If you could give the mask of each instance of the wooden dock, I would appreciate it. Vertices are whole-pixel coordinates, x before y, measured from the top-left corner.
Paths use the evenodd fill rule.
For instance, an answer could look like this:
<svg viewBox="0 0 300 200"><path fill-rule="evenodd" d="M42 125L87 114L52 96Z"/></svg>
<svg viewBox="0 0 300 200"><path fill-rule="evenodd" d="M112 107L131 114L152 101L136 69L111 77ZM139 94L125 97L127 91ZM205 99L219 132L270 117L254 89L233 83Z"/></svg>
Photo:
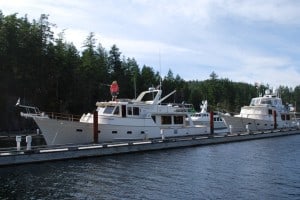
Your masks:
<svg viewBox="0 0 300 200"><path fill-rule="evenodd" d="M26 146L18 150L15 148L10 148L0 149L0 166L14 165L30 163L43 162L59 160L83 158L127 153L158 150L176 148L189 147L196 146L217 144L235 142L259 139L277 137L300 134L300 129L285 129L283 130L276 130L260 132L234 134L212 135L192 137L161 139L137 141L124 142L100 144L74 145L52 146L33 146L30 150L26 150Z"/></svg>

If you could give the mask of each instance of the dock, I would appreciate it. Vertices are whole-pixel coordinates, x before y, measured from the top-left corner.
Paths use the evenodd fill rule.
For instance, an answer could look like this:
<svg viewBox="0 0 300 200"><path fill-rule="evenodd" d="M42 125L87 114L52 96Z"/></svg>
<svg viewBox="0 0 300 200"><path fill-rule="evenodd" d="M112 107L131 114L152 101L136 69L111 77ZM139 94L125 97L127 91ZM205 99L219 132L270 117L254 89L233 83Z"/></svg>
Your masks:
<svg viewBox="0 0 300 200"><path fill-rule="evenodd" d="M97 144L75 145L47 146L33 146L28 150L26 146L19 149L15 148L4 148L0 149L0 166L16 165L23 164L43 162L72 159L102 156L137 152L159 150L167 149L188 147L220 144L225 143L253 140L266 138L279 137L300 134L300 129L280 129L272 130L256 132L250 132L220 135L214 134L202 136L159 139L149 140L120 142Z"/></svg>

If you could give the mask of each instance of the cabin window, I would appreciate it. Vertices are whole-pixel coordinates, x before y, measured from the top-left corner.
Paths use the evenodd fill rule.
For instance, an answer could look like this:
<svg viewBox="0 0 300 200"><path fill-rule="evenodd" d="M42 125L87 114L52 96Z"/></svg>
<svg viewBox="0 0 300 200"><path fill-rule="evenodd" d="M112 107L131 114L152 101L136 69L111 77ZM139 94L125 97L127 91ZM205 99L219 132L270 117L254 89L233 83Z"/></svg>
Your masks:
<svg viewBox="0 0 300 200"><path fill-rule="evenodd" d="M183 116L174 116L174 124L183 124L184 120L183 121Z"/></svg>
<svg viewBox="0 0 300 200"><path fill-rule="evenodd" d="M269 109L268 112L269 115L273 115L271 114L273 113L271 109Z"/></svg>
<svg viewBox="0 0 300 200"><path fill-rule="evenodd" d="M214 117L214 121L218 122L222 120L221 119L220 117Z"/></svg>
<svg viewBox="0 0 300 200"><path fill-rule="evenodd" d="M117 131L112 131L112 134L117 134Z"/></svg>
<svg viewBox="0 0 300 200"><path fill-rule="evenodd" d="M127 115L132 115L132 107L127 107Z"/></svg>
<svg viewBox="0 0 300 200"><path fill-rule="evenodd" d="M139 115L139 111L140 111L139 107L133 107L133 115Z"/></svg>
<svg viewBox="0 0 300 200"><path fill-rule="evenodd" d="M286 120L285 117L285 115L281 115L281 118L283 121Z"/></svg>
<svg viewBox="0 0 300 200"><path fill-rule="evenodd" d="M273 105L272 104L271 100L266 99L262 99L261 102L261 104Z"/></svg>
<svg viewBox="0 0 300 200"><path fill-rule="evenodd" d="M113 110L114 110L114 106L107 106L104 111L105 114L112 114Z"/></svg>
<svg viewBox="0 0 300 200"><path fill-rule="evenodd" d="M129 107L128 105L127 110L127 114L130 115L134 115L138 116L140 112L140 111L139 107Z"/></svg>
<svg viewBox="0 0 300 200"><path fill-rule="evenodd" d="M113 114L115 115L119 115L120 111L119 110L119 106L117 106Z"/></svg>
<svg viewBox="0 0 300 200"><path fill-rule="evenodd" d="M161 116L161 124L172 124L172 120L171 116Z"/></svg>
<svg viewBox="0 0 300 200"><path fill-rule="evenodd" d="M286 120L290 120L290 115L286 115Z"/></svg>
<svg viewBox="0 0 300 200"><path fill-rule="evenodd" d="M127 134L132 134L132 131L127 131Z"/></svg>
<svg viewBox="0 0 300 200"><path fill-rule="evenodd" d="M156 117L155 116L151 116L151 117L156 124Z"/></svg>

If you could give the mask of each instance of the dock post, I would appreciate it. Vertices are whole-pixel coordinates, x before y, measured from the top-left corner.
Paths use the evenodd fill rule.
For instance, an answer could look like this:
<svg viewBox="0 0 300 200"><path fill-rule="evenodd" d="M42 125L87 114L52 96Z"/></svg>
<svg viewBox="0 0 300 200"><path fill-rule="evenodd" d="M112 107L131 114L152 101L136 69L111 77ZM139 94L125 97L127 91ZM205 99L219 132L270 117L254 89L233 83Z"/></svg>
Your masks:
<svg viewBox="0 0 300 200"><path fill-rule="evenodd" d="M26 140L27 146L26 150L31 150L31 148L32 136L26 136Z"/></svg>
<svg viewBox="0 0 300 200"><path fill-rule="evenodd" d="M17 151L20 151L21 147L21 143L20 145L22 139L21 136L16 136L17 147Z"/></svg>
<svg viewBox="0 0 300 200"><path fill-rule="evenodd" d="M229 125L229 131L232 135L233 133L233 126L231 125Z"/></svg>
<svg viewBox="0 0 300 200"><path fill-rule="evenodd" d="M246 130L249 135L251 132L248 124L246 126Z"/></svg>
<svg viewBox="0 0 300 200"><path fill-rule="evenodd" d="M164 131L164 129L161 129L160 132L162 140L165 140Z"/></svg>
<svg viewBox="0 0 300 200"><path fill-rule="evenodd" d="M276 110L273 110L273 115L274 125L274 129L277 129L277 123L276 116L277 118Z"/></svg>
<svg viewBox="0 0 300 200"><path fill-rule="evenodd" d="M214 132L214 116L213 111L210 111L210 134L212 134L213 136Z"/></svg>
<svg viewBox="0 0 300 200"><path fill-rule="evenodd" d="M95 111L93 115L93 133L94 143L98 143L98 111Z"/></svg>

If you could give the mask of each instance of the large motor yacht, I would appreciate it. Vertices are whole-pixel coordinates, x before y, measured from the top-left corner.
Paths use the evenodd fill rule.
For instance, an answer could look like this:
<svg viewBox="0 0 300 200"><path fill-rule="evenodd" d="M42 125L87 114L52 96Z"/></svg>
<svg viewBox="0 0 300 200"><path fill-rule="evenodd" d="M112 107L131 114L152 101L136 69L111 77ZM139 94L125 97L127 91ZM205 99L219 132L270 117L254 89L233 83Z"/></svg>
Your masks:
<svg viewBox="0 0 300 200"><path fill-rule="evenodd" d="M198 125L194 125L190 117L189 113L171 104L163 104L163 101L176 92L174 91L161 99L162 90L153 88L149 88L149 90L143 92L135 99L113 99L112 101L96 103L96 112L83 114L79 119L72 116L65 116L48 113L40 112L36 107L32 107L18 104L19 106L25 108L27 112L21 112L21 116L33 119L40 129L46 141L47 145L78 144L90 143L94 142L94 114L97 114L98 126L98 143L107 142L141 140L161 138L192 136L207 134L208 130L207 126ZM190 120L185 120L187 118Z"/></svg>
<svg viewBox="0 0 300 200"><path fill-rule="evenodd" d="M288 106L284 106L281 98L267 90L266 89L265 95L260 97L252 98L251 102L249 106L243 106L241 109L240 114L232 116L228 115L221 115L230 132L234 132L257 131L274 129L289 128L298 126L296 119L292 115L290 111Z"/></svg>

